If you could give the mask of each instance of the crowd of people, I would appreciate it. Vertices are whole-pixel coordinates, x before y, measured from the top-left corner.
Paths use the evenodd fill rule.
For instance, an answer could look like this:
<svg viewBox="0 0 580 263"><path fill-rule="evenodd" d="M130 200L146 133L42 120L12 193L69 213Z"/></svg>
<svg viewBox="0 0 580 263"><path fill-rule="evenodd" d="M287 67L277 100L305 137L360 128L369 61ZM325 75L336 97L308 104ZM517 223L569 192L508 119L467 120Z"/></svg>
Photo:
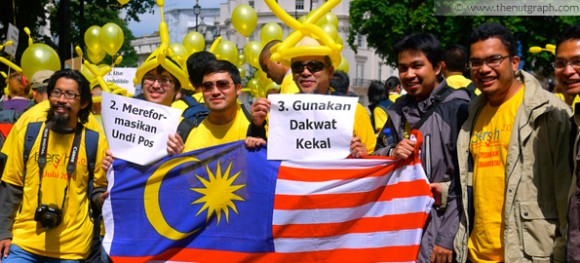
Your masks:
<svg viewBox="0 0 580 263"><path fill-rule="evenodd" d="M580 262L580 188L577 165L580 160L578 128L580 124L580 111L544 89L534 76L519 68L520 59L516 53L516 40L508 28L496 23L483 23L470 34L468 48L453 44L443 49L437 37L427 32L410 34L394 44L398 77L372 82L369 88L369 110L357 103L350 149L352 159L371 155L410 159L418 141L408 135L415 129L421 132L420 158L435 200L424 228L417 261L425 262ZM91 85L79 71L65 69L56 72L38 71L29 83L23 75L17 73L9 77L11 90L3 104L0 118L9 113L10 131L3 142L0 191L0 262L90 262L107 261L100 248L100 209L108 194L105 174L114 160L99 122L94 116L100 111L93 104ZM158 66L145 74L140 81L143 93L138 98L161 105L183 109L184 116L176 133L168 135L167 154L172 155L244 139L249 149L267 145L270 99L257 97L248 109L238 99L242 91L242 81L237 67L228 61L218 60L211 53L203 51L191 55L187 62L187 68ZM264 46L259 58L261 69L282 88L278 92L284 94L302 93L344 97L350 95L348 74L335 72L330 56L318 54L298 55L289 59L289 64L271 60L271 48L281 41L275 40ZM554 67L557 84L569 96L580 95L580 24L563 31L557 40ZM174 70L187 70L191 83L181 83ZM297 45L310 46L321 45L314 39L305 36ZM191 107L203 107L206 114L184 115ZM187 93L181 88L191 84L196 93ZM28 95L32 87L34 100ZM399 95L402 87L407 94Z"/></svg>

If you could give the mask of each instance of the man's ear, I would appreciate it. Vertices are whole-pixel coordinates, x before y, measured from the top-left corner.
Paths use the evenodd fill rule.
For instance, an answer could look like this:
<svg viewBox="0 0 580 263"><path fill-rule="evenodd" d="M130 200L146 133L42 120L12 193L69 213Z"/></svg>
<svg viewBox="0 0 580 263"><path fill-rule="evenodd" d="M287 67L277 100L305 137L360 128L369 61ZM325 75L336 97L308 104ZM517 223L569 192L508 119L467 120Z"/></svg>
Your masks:
<svg viewBox="0 0 580 263"><path fill-rule="evenodd" d="M328 70L329 68L329 75L332 79L332 77L334 73L334 67L333 66L329 66Z"/></svg>
<svg viewBox="0 0 580 263"><path fill-rule="evenodd" d="M438 63L434 69L436 75L440 75L443 67L444 65L444 61L443 63L442 61Z"/></svg>
<svg viewBox="0 0 580 263"><path fill-rule="evenodd" d="M520 60L519 56L513 56L511 60L512 68L514 72L518 70Z"/></svg>

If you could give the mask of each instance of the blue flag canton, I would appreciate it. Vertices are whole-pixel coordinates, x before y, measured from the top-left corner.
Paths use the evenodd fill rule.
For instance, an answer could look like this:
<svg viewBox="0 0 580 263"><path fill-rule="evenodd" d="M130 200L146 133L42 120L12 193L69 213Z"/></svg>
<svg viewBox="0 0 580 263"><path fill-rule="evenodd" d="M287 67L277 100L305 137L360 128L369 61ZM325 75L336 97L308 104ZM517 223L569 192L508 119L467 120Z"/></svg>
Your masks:
<svg viewBox="0 0 580 263"><path fill-rule="evenodd" d="M168 158L146 170L131 168L126 171L134 177L129 179L124 172L115 170L115 187L121 183L131 184L132 188L118 187L124 191L119 196L130 195L132 202L114 202L115 190L111 192L115 222L115 240L119 234L121 240L128 237L131 241L122 252L138 256L156 254L176 244L186 248L198 248L245 252L266 252L273 251L272 234L272 219L273 201L279 162L266 161L265 150L253 152L247 150L242 142L235 142L188 153ZM129 219L135 215L135 210L140 210L139 223L144 234L131 231L118 231L134 229L136 223ZM121 220L117 220L119 212L131 211L131 217ZM122 182L116 179L123 177ZM139 241L143 246L134 243Z"/></svg>

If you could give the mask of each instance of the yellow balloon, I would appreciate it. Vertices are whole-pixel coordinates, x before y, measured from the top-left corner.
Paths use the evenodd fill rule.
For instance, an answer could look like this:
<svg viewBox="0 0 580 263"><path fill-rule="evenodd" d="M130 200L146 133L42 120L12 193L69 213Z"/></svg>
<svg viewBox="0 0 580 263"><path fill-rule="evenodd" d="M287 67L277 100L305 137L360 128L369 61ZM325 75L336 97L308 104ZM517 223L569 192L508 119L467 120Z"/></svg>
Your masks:
<svg viewBox="0 0 580 263"><path fill-rule="evenodd" d="M218 46L217 47L215 52L214 53L218 59L222 60L226 60L230 62L235 65L237 65L238 57L238 51L237 47L232 41L226 40L222 40Z"/></svg>
<svg viewBox="0 0 580 263"><path fill-rule="evenodd" d="M255 97L257 97L259 92L259 83L257 79L253 78L254 79L249 80L246 86L247 89L249 89L250 94Z"/></svg>
<svg viewBox="0 0 580 263"><path fill-rule="evenodd" d="M266 44L273 40L282 40L284 35L282 28L278 23L271 22L266 24L265 24L262 28L260 32L260 39L262 43Z"/></svg>
<svg viewBox="0 0 580 263"><path fill-rule="evenodd" d="M238 65L236 66L241 67L245 62L246 64L246 58L244 54L242 53L243 54L239 54L238 57Z"/></svg>
<svg viewBox="0 0 580 263"><path fill-rule="evenodd" d="M119 50L123 44L124 40L124 34L121 28L117 25L113 23L107 23L102 27L99 35L99 39L101 44L105 50L110 56L114 56Z"/></svg>
<svg viewBox="0 0 580 263"><path fill-rule="evenodd" d="M93 25L86 30L84 36L85 44L88 50L91 51L96 54L100 52L103 48L101 45L99 38L101 27L99 26ZM97 62L92 62L95 63Z"/></svg>
<svg viewBox="0 0 580 263"><path fill-rule="evenodd" d="M182 44L178 43L171 43L168 47L172 50L174 54L180 61L177 61L181 64L185 63L189 55L188 51L187 50Z"/></svg>
<svg viewBox="0 0 580 263"><path fill-rule="evenodd" d="M128 3L130 0L117 0L121 5L122 6Z"/></svg>
<svg viewBox="0 0 580 263"><path fill-rule="evenodd" d="M256 13L254 9L249 5L245 4L237 5L233 12L231 18L232 24L236 31L243 35L243 36L248 37L254 30L257 24L258 18Z"/></svg>
<svg viewBox="0 0 580 263"><path fill-rule="evenodd" d="M184 47L188 50L189 54L192 54L201 51L205 50L205 40L202 34L198 33L200 32L189 32L184 38L182 42Z"/></svg>
<svg viewBox="0 0 580 263"><path fill-rule="evenodd" d="M81 69L81 74L85 76L85 77L90 83L96 77L86 66L82 66Z"/></svg>
<svg viewBox="0 0 580 263"><path fill-rule="evenodd" d="M331 37L330 38L336 41L336 40L339 35L338 36L338 31L336 27L329 23L320 26L327 35Z"/></svg>
<svg viewBox="0 0 580 263"><path fill-rule="evenodd" d="M239 67L238 70L240 74L241 79L242 78L246 78L245 77L247 73L246 74L246 69L243 67Z"/></svg>
<svg viewBox="0 0 580 263"><path fill-rule="evenodd" d="M348 75L349 69L349 65L347 60L342 55L341 57L341 61L337 68L334 70L340 70L346 72Z"/></svg>
<svg viewBox="0 0 580 263"><path fill-rule="evenodd" d="M103 49L97 52L94 52L89 49L87 53L87 56L90 61L95 64L96 64L102 61L106 55L106 51Z"/></svg>
<svg viewBox="0 0 580 263"><path fill-rule="evenodd" d="M259 61L259 56L261 52L262 46L261 42L255 41L251 41L245 45L244 50L244 54L248 63L252 66L256 68L260 68Z"/></svg>
<svg viewBox="0 0 580 263"><path fill-rule="evenodd" d="M25 76L29 79L31 79L32 75L38 71L43 70L48 70L57 71L61 69L61 64L60 59L56 51L48 45L40 43L35 43L27 48L22 55L20 64L23 72Z"/></svg>
<svg viewBox="0 0 580 263"><path fill-rule="evenodd" d="M321 16L323 17L319 19L316 24L320 26L324 25L325 24L331 24L336 28L338 28L338 19L336 15L330 12L329 12Z"/></svg>

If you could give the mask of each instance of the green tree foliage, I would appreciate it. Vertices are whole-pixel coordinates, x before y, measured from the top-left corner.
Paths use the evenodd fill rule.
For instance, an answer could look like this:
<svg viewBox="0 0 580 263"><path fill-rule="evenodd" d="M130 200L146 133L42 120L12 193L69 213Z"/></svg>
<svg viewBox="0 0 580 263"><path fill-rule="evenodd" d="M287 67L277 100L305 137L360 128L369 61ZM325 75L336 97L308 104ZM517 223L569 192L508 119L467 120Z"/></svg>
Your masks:
<svg viewBox="0 0 580 263"><path fill-rule="evenodd" d="M70 0L71 28L65 32L70 33L70 40L73 46L80 45L84 36L84 30L92 25L97 25L101 26L108 22L112 22L118 25L123 29L125 36L125 40L119 53L124 56L122 66L136 66L137 57L134 51L130 46L130 40L134 39L133 35L127 27L128 22L132 20L139 21L139 15L148 12L153 12L155 0L131 0L126 5L122 6L115 0ZM46 0L2 0L0 11L0 28L2 28L0 35L0 41L4 43L6 36L7 29L9 23L15 24L20 31L19 44L15 61L19 62L23 52L27 47L27 37L23 30L25 26L31 30L34 41L45 43L52 46L56 51L58 49L57 45L52 41L53 37L61 39L58 34L58 29L62 21L59 22L57 15L60 1ZM50 20L51 36L42 35L39 29L43 26L47 25ZM80 13L81 1L83 1L84 8L84 15L81 20ZM61 61L71 58L69 54L65 58L61 53ZM111 58L105 58L105 63L110 63ZM70 43L58 43L61 45L70 46ZM121 12L124 16L123 20L118 16ZM46 15L50 15L48 20ZM63 39L69 38L68 36Z"/></svg>
<svg viewBox="0 0 580 263"><path fill-rule="evenodd" d="M494 21L502 24L511 30L521 45L521 49L526 69L542 71L546 75L550 74L552 70L548 66L553 59L552 55L546 52L535 54L527 52L530 46L539 46L543 47L547 44L555 44L556 35L572 24L580 23L580 17L562 16L498 16L494 17L480 16L436 16L434 9L434 0L352 0L350 4L350 32L348 40L349 45L356 51L357 37L365 37L369 47L376 49L377 55L391 65L395 65L396 59L391 46L404 36L416 32L428 32L434 34L441 42L443 46L456 43L467 46L470 33L483 22Z"/></svg>

